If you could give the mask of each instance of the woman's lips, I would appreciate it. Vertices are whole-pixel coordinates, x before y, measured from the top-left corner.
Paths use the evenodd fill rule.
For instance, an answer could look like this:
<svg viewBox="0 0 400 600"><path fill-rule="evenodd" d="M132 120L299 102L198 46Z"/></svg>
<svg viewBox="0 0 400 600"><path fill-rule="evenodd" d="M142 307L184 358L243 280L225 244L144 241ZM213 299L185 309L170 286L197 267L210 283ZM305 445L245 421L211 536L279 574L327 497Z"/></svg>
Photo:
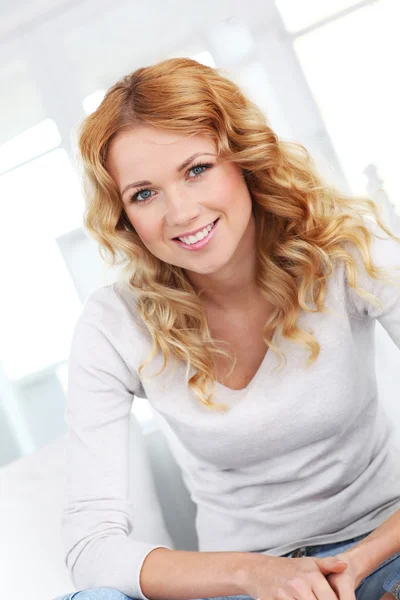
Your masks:
<svg viewBox="0 0 400 600"><path fill-rule="evenodd" d="M214 223L213 228L209 232L206 237L199 241L189 245L182 241L178 239L174 239L173 241L183 248L187 250L199 250L205 247L210 241L214 235L219 222L219 217Z"/></svg>

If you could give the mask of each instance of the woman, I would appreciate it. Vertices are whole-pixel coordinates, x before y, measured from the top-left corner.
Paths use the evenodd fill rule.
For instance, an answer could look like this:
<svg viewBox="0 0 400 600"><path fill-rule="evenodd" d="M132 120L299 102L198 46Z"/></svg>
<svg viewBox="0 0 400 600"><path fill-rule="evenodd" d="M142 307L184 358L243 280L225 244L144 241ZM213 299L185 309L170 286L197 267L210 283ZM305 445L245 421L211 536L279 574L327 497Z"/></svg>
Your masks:
<svg viewBox="0 0 400 600"><path fill-rule="evenodd" d="M259 110L231 80L191 59L170 59L132 73L111 87L98 109L84 121L78 142L84 167L87 203L85 226L102 247L102 256L124 266L119 282L96 290L86 302L74 333L69 364L67 475L67 498L63 520L66 564L79 591L64 598L125 600L131 598L166 600L236 596L265 600L286 599L361 600L400 597L400 459L393 442L393 428L377 399L373 341L375 319L379 319L400 348L400 279L394 267L400 265L400 240L383 221L373 201L347 197L321 181L305 148L278 139ZM200 552L179 551L136 540L128 488L128 424L133 396L147 397L156 411L163 415L183 444L191 496L197 506L196 523Z"/></svg>

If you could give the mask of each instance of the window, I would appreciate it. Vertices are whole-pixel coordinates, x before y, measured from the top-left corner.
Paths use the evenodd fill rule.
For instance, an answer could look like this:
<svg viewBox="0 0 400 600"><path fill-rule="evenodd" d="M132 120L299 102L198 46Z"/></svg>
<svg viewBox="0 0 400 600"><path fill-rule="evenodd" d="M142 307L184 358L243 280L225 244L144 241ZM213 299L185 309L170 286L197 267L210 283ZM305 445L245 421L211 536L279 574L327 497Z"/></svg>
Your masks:
<svg viewBox="0 0 400 600"><path fill-rule="evenodd" d="M355 193L365 193L366 181L364 170L370 164L376 165L390 199L400 208L400 185L398 177L397 142L400 132L400 121L397 116L400 103L400 91L397 84L398 60L400 53L400 42L398 32L398 24L400 20L400 5L397 0L382 0L378 3L372 3L295 39L294 47L350 185Z"/></svg>
<svg viewBox="0 0 400 600"><path fill-rule="evenodd" d="M67 359L71 333L81 309L81 304L55 238L81 224L83 208L78 184L65 149L57 148L0 176L1 217L0 222L0 267L3 283L0 301L0 359L6 376L10 379L18 379ZM46 148L44 135L36 146L32 140L35 136L30 130L4 145L13 151L8 154L1 146L2 167L11 156L13 162L29 158L27 154L36 155ZM47 139L49 145L54 144L55 125L47 122L42 127L41 131L50 133Z"/></svg>
<svg viewBox="0 0 400 600"><path fill-rule="evenodd" d="M0 174L5 172L19 165L56 147L60 144L61 138L58 130L53 120L46 119L11 139L0 146Z"/></svg>
<svg viewBox="0 0 400 600"><path fill-rule="evenodd" d="M45 119L46 115L45 109L39 89L31 74L27 61L16 55L13 59L0 65L0 114L2 115L0 133L0 145L8 140L13 138L30 127L33 123L37 123Z"/></svg>
<svg viewBox="0 0 400 600"><path fill-rule="evenodd" d="M288 31L294 32L310 26L341 11L355 6L361 3L359 0L300 0L275 0L285 25Z"/></svg>

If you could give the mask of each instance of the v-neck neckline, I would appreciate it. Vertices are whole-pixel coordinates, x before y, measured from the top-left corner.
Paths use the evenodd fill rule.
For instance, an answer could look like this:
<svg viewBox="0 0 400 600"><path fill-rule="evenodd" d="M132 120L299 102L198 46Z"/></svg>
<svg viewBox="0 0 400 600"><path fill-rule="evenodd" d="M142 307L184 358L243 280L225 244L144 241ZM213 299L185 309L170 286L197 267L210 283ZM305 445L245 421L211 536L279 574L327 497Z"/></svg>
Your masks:
<svg viewBox="0 0 400 600"><path fill-rule="evenodd" d="M261 372L272 358L270 355L272 352L270 347L268 347L262 361L259 366L256 372L252 378L247 385L247 386L241 389L236 389L230 388L215 380L215 391L219 390L224 393L227 394L237 395L242 394L249 392L251 388L255 385L256 381L259 377ZM275 329L271 342L275 344L276 340L277 329Z"/></svg>

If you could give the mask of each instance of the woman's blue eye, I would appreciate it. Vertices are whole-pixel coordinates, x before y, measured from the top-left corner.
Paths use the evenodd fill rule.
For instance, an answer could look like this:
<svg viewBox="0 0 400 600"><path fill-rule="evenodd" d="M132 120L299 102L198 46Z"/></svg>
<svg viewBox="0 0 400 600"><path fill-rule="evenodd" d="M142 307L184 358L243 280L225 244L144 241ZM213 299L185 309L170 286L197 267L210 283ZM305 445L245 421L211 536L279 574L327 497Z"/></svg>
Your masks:
<svg viewBox="0 0 400 600"><path fill-rule="evenodd" d="M194 175L196 177L200 175L206 171L208 169L212 167L212 164L208 163L198 163L200 164L193 165L189 170L189 171L193 171L196 169L201 169L201 171Z"/></svg>
<svg viewBox="0 0 400 600"><path fill-rule="evenodd" d="M149 199L150 196L142 197L143 198L138 198L139 195L149 193L150 195L151 191L147 189L144 189L139 191L132 197L136 200L140 201L144 201L148 199Z"/></svg>
<svg viewBox="0 0 400 600"><path fill-rule="evenodd" d="M196 168L197 169L204 169L206 167L203 165L199 165L192 167L190 170L194 172ZM203 172L204 171L200 170L197 174L199 174Z"/></svg>
<svg viewBox="0 0 400 600"><path fill-rule="evenodd" d="M146 188L142 188L144 189L139 189L136 193L132 195L129 201L131 203L144 203L152 197L150 196L152 195L148 195L145 197L139 198L139 195L145 194L147 192L151 194L151 190L150 190Z"/></svg>
<svg viewBox="0 0 400 600"><path fill-rule="evenodd" d="M151 190L147 189L148 188L144 188L139 190L131 197L130 202L133 203L144 203L151 198ZM197 169L199 171L194 173L194 177L190 177L189 179L193 179L200 176L208 169L212 167L212 164L206 163L205 164L201 163L193 166L187 171L189 172L193 171ZM149 195L144 196L142 195L148 193ZM138 196L142 196L141 198Z"/></svg>

